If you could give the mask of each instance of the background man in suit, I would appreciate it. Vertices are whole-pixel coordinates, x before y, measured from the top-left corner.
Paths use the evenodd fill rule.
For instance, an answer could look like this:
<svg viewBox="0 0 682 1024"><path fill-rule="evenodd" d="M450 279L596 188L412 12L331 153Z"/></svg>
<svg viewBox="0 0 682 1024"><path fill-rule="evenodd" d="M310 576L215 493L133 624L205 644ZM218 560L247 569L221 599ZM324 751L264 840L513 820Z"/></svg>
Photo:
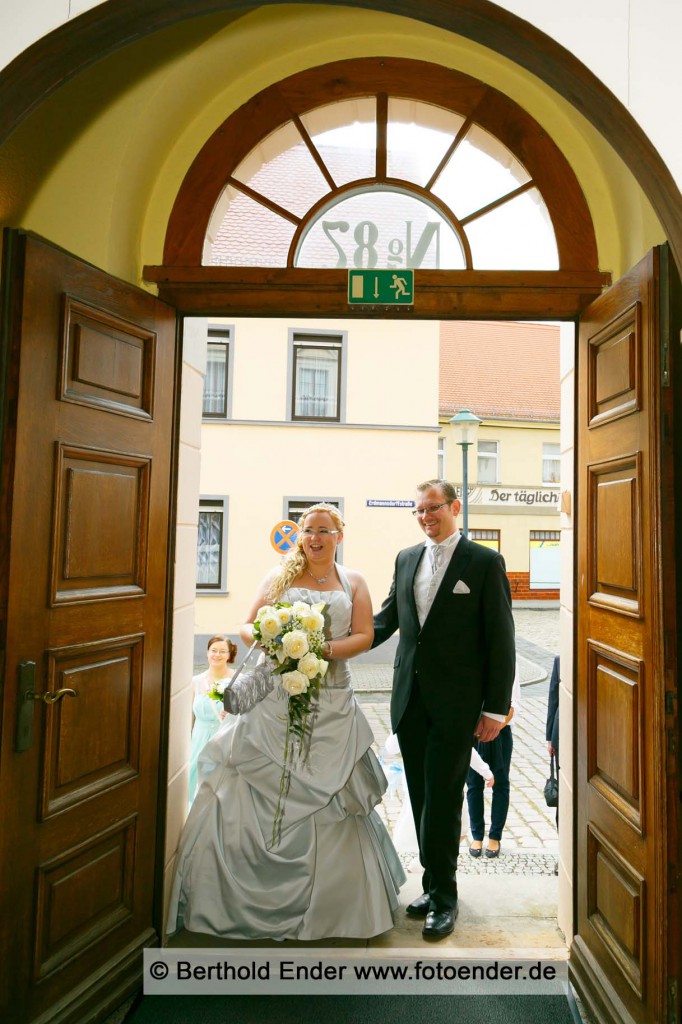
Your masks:
<svg viewBox="0 0 682 1024"><path fill-rule="evenodd" d="M547 720L546 725L546 737L549 755L555 758L557 777L559 769L559 695L560 673L560 656L555 656L549 687ZM556 824L558 830L558 804L556 814Z"/></svg>
<svg viewBox="0 0 682 1024"><path fill-rule="evenodd" d="M469 541L458 531L455 520L461 508L454 487L445 481L431 479L417 488L416 517L427 541L398 553L391 590L374 621L374 646L380 645L399 629L400 635L394 667L390 720L401 749L423 867L423 894L407 908L408 915L425 917L424 938L438 939L452 933L457 912L456 866L459 846L463 793L474 737L487 742L496 737L508 714L515 671L515 648L510 589L502 557L496 552Z"/></svg>

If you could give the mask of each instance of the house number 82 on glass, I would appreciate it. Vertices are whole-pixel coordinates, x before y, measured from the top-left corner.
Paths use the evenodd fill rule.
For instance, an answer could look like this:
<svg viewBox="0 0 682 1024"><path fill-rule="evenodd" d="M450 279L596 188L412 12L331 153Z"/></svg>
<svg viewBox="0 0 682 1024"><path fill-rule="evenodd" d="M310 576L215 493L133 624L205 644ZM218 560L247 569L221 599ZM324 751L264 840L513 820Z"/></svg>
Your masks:
<svg viewBox="0 0 682 1024"><path fill-rule="evenodd" d="M385 257L381 252L380 233L377 224L369 220L364 220L357 223L352 234L355 245L352 249L352 266L359 269L371 269L376 267L382 258L382 264L392 268L402 266L408 269L420 268L428 254L428 266L433 269L440 269L440 224L436 222L427 222L413 248L413 221L405 221L405 233L404 240L398 237L390 238L386 247ZM336 268L345 268L349 265L347 253L342 241L349 247L350 238L340 240L339 236L348 234L351 226L348 221L322 221L322 229L337 252Z"/></svg>

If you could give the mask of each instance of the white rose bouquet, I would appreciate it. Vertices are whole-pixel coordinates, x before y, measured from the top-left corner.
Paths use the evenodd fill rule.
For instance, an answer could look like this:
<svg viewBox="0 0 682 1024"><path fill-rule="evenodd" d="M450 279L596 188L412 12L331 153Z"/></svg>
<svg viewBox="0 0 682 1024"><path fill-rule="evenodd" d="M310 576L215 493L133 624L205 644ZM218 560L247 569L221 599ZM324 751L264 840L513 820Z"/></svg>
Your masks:
<svg viewBox="0 0 682 1024"><path fill-rule="evenodd" d="M328 669L328 663L321 655L325 637L324 602L314 604L298 601L292 605L282 602L260 607L253 628L253 636L274 662L273 672L280 677L282 687L288 699L283 769L280 784L280 793L273 826L272 845L277 843L280 837L286 799L293 766L307 762L315 714L318 704L317 699Z"/></svg>

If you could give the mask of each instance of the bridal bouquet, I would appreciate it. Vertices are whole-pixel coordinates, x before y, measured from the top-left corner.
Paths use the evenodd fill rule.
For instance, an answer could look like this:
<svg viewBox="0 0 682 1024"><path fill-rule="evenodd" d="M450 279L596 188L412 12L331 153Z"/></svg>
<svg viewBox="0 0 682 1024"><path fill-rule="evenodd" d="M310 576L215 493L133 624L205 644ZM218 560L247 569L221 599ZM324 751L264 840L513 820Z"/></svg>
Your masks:
<svg viewBox="0 0 682 1024"><path fill-rule="evenodd" d="M206 691L209 698L222 706L223 704L223 698L225 689L229 681L229 677L227 677L213 682L210 688Z"/></svg>
<svg viewBox="0 0 682 1024"><path fill-rule="evenodd" d="M318 695L328 668L328 662L321 657L325 637L324 602L313 604L300 601L291 604L280 602L259 608L253 628L253 636L274 662L273 673L279 676L282 688L288 699L284 756L278 804L273 825L272 841L274 846L280 837L286 799L294 766L307 763Z"/></svg>

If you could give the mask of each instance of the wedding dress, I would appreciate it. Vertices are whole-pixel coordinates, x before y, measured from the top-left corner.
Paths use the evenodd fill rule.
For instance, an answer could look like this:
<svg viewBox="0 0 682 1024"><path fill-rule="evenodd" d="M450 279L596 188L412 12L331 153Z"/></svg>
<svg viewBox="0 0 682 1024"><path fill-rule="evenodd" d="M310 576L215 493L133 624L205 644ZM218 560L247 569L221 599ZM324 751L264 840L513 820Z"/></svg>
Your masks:
<svg viewBox="0 0 682 1024"><path fill-rule="evenodd" d="M309 764L294 768L286 800L280 841L273 845L272 834L282 775L287 700L278 683L267 697L243 716L229 716L199 757L199 786L180 841L169 910L168 933L181 929L236 939L282 939L368 938L393 928L393 913L399 905L398 891L406 878L397 854L376 809L386 788L386 779L371 748L373 734L352 692L348 661L332 661L319 700L319 708L313 727ZM337 567L344 591L323 591L292 587L283 600L326 601L332 641L348 635L352 610L351 590L341 567Z"/></svg>

